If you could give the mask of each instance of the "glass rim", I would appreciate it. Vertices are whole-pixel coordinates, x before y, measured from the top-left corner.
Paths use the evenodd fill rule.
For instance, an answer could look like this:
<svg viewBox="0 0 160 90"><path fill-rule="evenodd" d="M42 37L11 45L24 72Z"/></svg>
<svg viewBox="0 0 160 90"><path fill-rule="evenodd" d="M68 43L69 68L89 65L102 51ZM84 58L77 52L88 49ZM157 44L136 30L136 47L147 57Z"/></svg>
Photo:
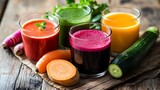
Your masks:
<svg viewBox="0 0 160 90"><path fill-rule="evenodd" d="M137 15L131 14L135 16L135 18L131 20L126 20L129 21L134 21L139 19L141 15L141 11L139 9L132 7L110 7L105 9L102 11L102 18L106 19L104 20L110 20L108 21L116 22L116 20L113 21L114 20L110 19L106 17L104 17L108 14L105 14L105 11L109 10L107 9L111 10L117 8L117 9L121 8L124 9L128 9L129 11L129 9L137 12L139 14ZM115 11L118 12L126 12L124 11ZM108 13L109 15L110 12ZM114 13L115 12L113 12L113 13ZM111 12L111 13L112 13L112 12Z"/></svg>
<svg viewBox="0 0 160 90"><path fill-rule="evenodd" d="M57 16L61 18L63 17L58 14L58 13L61 9L66 8L73 8L71 7L67 7L67 6L71 6L73 4L67 4L69 5L65 5L59 8L54 12L55 16ZM89 15L92 13L92 10L89 6L85 5L81 5L81 7L84 6L88 8L89 9L89 13L84 16L77 18L77 19L88 16ZM74 8L80 8L80 6L78 7L73 7ZM78 5L77 3L76 5ZM88 11L88 10L87 9L87 11Z"/></svg>
<svg viewBox="0 0 160 90"><path fill-rule="evenodd" d="M56 18L56 21L57 19L58 23L54 23L57 25L52 29L51 30L53 30L57 29L60 25L60 19L59 21L58 17L48 13L47 14L45 13L31 13L33 14L22 16L24 17L20 18L19 23L20 30L21 29L28 32L32 32L34 31L27 30L23 28L23 26L24 22L23 24L21 23L23 19L25 19L27 17L39 15L44 16L42 15L46 15ZM42 19L46 20L53 21L45 18L44 18ZM42 18L37 18L34 20L38 19L37 20ZM25 21L26 22L31 20L32 19ZM49 31L50 31L50 30L46 30ZM59 30L58 29L58 31L59 31Z"/></svg>
<svg viewBox="0 0 160 90"><path fill-rule="evenodd" d="M72 35L71 30L76 27L78 26L85 25L90 24L88 25L93 24L97 24L105 26L107 29L108 30L111 32L108 34L107 35L105 31L102 32L105 32L106 36L106 37L103 38L105 38L108 37L107 38L111 36L112 32L111 28L109 26L102 23L80 23L82 24L75 25L70 28L69 32L69 36L71 36L73 38L77 40L82 40L80 41L84 40L82 41L88 41L88 39L84 39L78 38ZM100 29L95 29L93 30L98 30L103 31ZM91 30L92 30L92 29L91 28Z"/></svg>

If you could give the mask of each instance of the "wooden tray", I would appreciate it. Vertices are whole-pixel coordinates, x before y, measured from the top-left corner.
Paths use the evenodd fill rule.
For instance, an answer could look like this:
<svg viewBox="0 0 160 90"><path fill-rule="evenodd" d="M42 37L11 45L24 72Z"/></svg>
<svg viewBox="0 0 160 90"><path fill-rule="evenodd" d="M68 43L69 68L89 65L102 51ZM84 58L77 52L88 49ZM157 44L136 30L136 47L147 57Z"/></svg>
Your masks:
<svg viewBox="0 0 160 90"><path fill-rule="evenodd" d="M131 72L131 73L124 77L120 79L116 79L110 76L108 73L104 76L100 78L94 79L87 79L81 78L78 84L75 85L70 87L65 87L55 83L49 80L49 79L46 73L44 74L40 74L35 72L36 69L35 64L31 63L26 57L25 55L21 56L17 56L14 52L14 54L23 64L27 66L31 69L38 75L42 77L46 82L54 87L58 88L59 89L78 89L80 90L93 88L91 89L96 90L103 89L105 87L107 89L111 88L128 80L139 75L148 71L150 71L155 68L160 67L160 39L159 37L157 41L150 51L143 60L143 63L138 67L139 68L135 70ZM12 50L12 52L14 47L10 49Z"/></svg>

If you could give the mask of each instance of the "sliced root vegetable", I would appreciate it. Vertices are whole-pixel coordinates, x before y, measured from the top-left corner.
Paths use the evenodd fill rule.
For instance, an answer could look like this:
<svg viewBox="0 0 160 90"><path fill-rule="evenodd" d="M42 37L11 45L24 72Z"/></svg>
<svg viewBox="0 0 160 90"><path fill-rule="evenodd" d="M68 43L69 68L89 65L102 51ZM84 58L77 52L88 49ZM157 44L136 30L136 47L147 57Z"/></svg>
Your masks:
<svg viewBox="0 0 160 90"><path fill-rule="evenodd" d="M47 72L48 76L50 79L52 81L59 84L66 86L71 86L76 84L79 80L79 73L75 66L73 64L66 60L61 59L57 59L55 60L54 60L49 63L48 62L47 68Z"/></svg>
<svg viewBox="0 0 160 90"><path fill-rule="evenodd" d="M42 58L40 58L40 59L36 64L36 69L37 67L36 72L42 73L46 72L46 67L49 62L55 59L62 59L69 60L70 62L71 58L71 55L70 50L56 50L49 52L42 56Z"/></svg>
<svg viewBox="0 0 160 90"><path fill-rule="evenodd" d="M21 33L20 30L18 30L12 34L5 39L2 43L2 46L4 49L9 48L17 44L22 41Z"/></svg>
<svg viewBox="0 0 160 90"><path fill-rule="evenodd" d="M18 44L14 47L14 53L17 55L21 56L24 52L24 46L22 42Z"/></svg>

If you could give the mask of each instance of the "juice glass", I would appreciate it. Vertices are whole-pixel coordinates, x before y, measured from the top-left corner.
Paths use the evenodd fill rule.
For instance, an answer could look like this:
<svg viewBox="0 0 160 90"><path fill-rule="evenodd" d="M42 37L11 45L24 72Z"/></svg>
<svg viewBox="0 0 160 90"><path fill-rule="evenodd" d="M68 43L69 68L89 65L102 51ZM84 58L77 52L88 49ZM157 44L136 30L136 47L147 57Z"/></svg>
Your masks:
<svg viewBox="0 0 160 90"><path fill-rule="evenodd" d="M124 7L113 7L109 8L110 13L109 14L107 9L102 12L102 23L109 26L112 30L112 34L111 51L116 54L117 54L122 52L131 46L139 37L140 18L141 13L140 12L140 11L134 8Z"/></svg>
<svg viewBox="0 0 160 90"><path fill-rule="evenodd" d="M110 44L111 40L110 35L111 35L111 31L109 27L105 25L97 23L87 23L89 24L84 24L76 25L72 27L71 28L69 32L70 37L71 53L71 60L73 64L77 67L81 77L88 77L95 78L100 77L104 75L105 75L108 65L110 57Z"/></svg>
<svg viewBox="0 0 160 90"><path fill-rule="evenodd" d="M50 19L45 19L43 18L44 14L33 14L31 15L25 16L25 17L21 19L19 23L21 28L22 40L23 40L25 53L28 59L35 63L46 53L53 50L58 49L58 45L59 31L59 19L57 17L50 15L48 15L48 18ZM41 28L36 25L37 24L43 24L41 23L45 23L45 28Z"/></svg>
<svg viewBox="0 0 160 90"><path fill-rule="evenodd" d="M69 40L69 35L68 33L71 27L71 26L76 25L81 23L85 23L90 22L91 16L91 8L88 6L83 6L85 5L81 6L77 5L78 6L68 5L66 6L64 6L56 10L55 14L60 20L60 29L59 40L59 44L60 48L68 48L70 47Z"/></svg>

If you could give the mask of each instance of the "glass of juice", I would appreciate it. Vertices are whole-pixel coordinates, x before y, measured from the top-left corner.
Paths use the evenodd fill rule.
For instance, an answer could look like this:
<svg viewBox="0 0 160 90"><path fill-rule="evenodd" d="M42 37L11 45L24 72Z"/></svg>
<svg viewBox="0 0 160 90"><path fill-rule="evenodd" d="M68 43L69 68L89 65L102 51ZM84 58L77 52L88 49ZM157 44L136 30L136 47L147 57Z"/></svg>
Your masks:
<svg viewBox="0 0 160 90"><path fill-rule="evenodd" d="M111 29L107 26L103 24L97 23L87 23L85 24L81 24L73 26L71 28L69 32L70 37L71 53L71 60L73 64L77 67L79 72L80 72L80 76L83 77L87 78L87 77L91 78L95 78L100 77L104 75L105 75L108 65L110 58L110 51L111 33Z"/></svg>
<svg viewBox="0 0 160 90"><path fill-rule="evenodd" d="M43 18L44 14L33 14L31 15L25 16L25 17L21 19L19 23L21 28L22 40L23 40L25 53L28 59L29 59L33 62L36 63L42 56L48 52L53 50L58 49L59 32L59 19L55 16L49 15L48 13L48 19Z"/></svg>
<svg viewBox="0 0 160 90"><path fill-rule="evenodd" d="M60 8L56 10L55 14L60 20L60 29L59 40L59 44L60 48L68 48L70 47L69 40L69 35L68 33L71 27L71 26L76 25L82 23L86 23L90 22L91 16L91 8L88 6L83 6L85 5L81 6L77 5L78 6L68 5L67 6L63 6Z"/></svg>
<svg viewBox="0 0 160 90"><path fill-rule="evenodd" d="M139 37L140 20L141 13L140 12L140 11L134 8L124 7L113 7L109 8L109 14L107 9L102 12L102 23L109 26L112 30L112 37L111 46L111 50L113 54L114 55L122 52L131 46Z"/></svg>

